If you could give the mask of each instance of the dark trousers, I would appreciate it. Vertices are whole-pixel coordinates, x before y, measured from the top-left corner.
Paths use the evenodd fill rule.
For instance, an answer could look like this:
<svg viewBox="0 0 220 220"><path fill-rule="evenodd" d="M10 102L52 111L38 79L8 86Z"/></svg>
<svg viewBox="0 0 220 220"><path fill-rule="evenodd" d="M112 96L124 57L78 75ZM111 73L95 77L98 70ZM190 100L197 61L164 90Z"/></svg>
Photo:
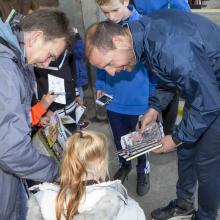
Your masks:
<svg viewBox="0 0 220 220"><path fill-rule="evenodd" d="M135 131L137 122L138 120L138 115L127 115L114 112L110 111L107 111L109 121L112 131L116 148L118 149L116 150L121 150L122 148L120 141L121 137L122 136L127 134L130 132ZM137 172L140 173L148 173L149 171L149 163L147 159L147 155L145 154L146 155L142 155L137 158ZM127 161L121 157L119 157L119 162L120 162L122 166L131 165L131 161Z"/></svg>
<svg viewBox="0 0 220 220"><path fill-rule="evenodd" d="M217 212L220 205L220 115L202 136L197 142L192 145L186 145L178 148L177 154L178 156L178 170L179 178L176 186L177 194L177 201L187 203L193 207L196 185L198 180L198 209L196 219L199 220L215 220L217 216Z"/></svg>
<svg viewBox="0 0 220 220"><path fill-rule="evenodd" d="M179 96L180 95L176 94L173 99L169 104L165 110L163 112L162 110L163 127L165 136L166 135L172 134L172 131L177 117L178 107L179 100Z"/></svg>

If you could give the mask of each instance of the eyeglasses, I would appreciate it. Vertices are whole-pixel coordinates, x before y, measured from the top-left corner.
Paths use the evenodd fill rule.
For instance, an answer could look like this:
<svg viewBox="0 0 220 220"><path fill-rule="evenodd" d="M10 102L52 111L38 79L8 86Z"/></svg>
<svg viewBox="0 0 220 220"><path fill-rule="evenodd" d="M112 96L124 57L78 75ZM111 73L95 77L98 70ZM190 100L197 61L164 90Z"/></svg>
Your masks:
<svg viewBox="0 0 220 220"><path fill-rule="evenodd" d="M57 59L55 55L49 54L48 58L51 58L51 61L48 67L38 67L41 68L46 69L53 70L57 71L61 69L63 65L65 60L68 53L68 50L66 49L63 54ZM58 62L60 59L61 58L61 60L62 61ZM62 59L61 57L62 56Z"/></svg>

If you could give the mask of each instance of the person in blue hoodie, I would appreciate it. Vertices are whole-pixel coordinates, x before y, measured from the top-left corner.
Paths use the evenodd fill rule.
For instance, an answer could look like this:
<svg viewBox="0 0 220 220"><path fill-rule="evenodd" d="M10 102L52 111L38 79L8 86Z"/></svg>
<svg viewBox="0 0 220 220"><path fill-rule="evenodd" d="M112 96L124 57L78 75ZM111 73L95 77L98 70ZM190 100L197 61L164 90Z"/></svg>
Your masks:
<svg viewBox="0 0 220 220"><path fill-rule="evenodd" d="M148 108L148 98L155 85L149 80L148 73L143 65L144 64L136 64L133 74L129 74L125 71L120 71L115 78L109 75L104 69L97 69L96 87L97 93L97 99L105 92L113 96L112 102L106 106L108 117L113 134L115 143L117 150L121 150L120 138L124 135L135 130L139 115L142 115ZM128 0L121 1L119 0L112 0L108 1L96 1L109 20L122 24L127 21L138 20L141 16L135 9L134 7L130 5ZM149 176L150 167L147 155L142 155L137 158L137 185L136 190L138 195L143 196L148 192L150 187ZM121 179L122 183L123 183L128 174L131 170L131 162L126 162L123 158L119 156L120 167L114 176L114 179ZM140 87L140 83L143 83L147 86Z"/></svg>
<svg viewBox="0 0 220 220"><path fill-rule="evenodd" d="M81 99L83 100L84 95L83 88L84 87L88 85L88 76L86 68L84 61L85 52L84 49L84 44L82 39L76 28L74 28L75 33L74 45L72 49L72 54L73 52L75 62L76 70L76 85L78 90L80 94Z"/></svg>

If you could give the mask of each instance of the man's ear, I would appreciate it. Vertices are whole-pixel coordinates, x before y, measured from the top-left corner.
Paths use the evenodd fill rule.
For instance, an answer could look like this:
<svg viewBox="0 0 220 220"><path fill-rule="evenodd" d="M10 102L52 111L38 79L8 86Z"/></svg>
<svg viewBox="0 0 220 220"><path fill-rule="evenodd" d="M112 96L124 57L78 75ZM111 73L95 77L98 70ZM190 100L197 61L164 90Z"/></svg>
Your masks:
<svg viewBox="0 0 220 220"><path fill-rule="evenodd" d="M41 31L31 31L29 34L28 42L27 42L30 47L37 41L38 38L39 40L39 37L43 36L43 32Z"/></svg>
<svg viewBox="0 0 220 220"><path fill-rule="evenodd" d="M118 35L117 36L113 36L112 41L114 45L116 48L117 49L128 49L132 46L129 44L129 41L127 37L126 36Z"/></svg>
<svg viewBox="0 0 220 220"><path fill-rule="evenodd" d="M123 3L124 6L127 7L128 7L129 3L129 0L124 0Z"/></svg>

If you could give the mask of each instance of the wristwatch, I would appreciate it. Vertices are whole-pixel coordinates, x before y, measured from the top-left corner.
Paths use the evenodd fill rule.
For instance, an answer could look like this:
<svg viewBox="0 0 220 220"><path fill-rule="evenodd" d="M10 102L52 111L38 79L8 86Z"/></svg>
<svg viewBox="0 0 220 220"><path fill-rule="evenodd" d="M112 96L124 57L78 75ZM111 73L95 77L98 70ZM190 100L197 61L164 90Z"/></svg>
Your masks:
<svg viewBox="0 0 220 220"><path fill-rule="evenodd" d="M176 145L177 146L182 145L180 144L184 143L179 140L173 135L172 134L172 139Z"/></svg>

